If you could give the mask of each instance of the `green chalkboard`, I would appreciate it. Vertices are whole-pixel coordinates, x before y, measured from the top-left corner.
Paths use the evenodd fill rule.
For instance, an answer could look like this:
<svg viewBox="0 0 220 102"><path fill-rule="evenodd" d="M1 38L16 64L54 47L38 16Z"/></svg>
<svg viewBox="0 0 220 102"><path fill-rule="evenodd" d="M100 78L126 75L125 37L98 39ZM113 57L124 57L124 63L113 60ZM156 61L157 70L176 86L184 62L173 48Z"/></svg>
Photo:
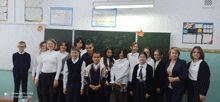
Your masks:
<svg viewBox="0 0 220 102"><path fill-rule="evenodd" d="M51 29L45 29L45 41L51 38L55 39L57 43L57 50L61 49L59 47L59 46L62 41L67 41L68 43L67 52L69 52L72 45L72 32L74 31L70 30L65 30Z"/></svg>
<svg viewBox="0 0 220 102"><path fill-rule="evenodd" d="M127 49L129 53L130 51L131 53L130 46L135 40L135 32L127 32L111 31L88 31L76 30L74 34L75 34L75 36L74 38L81 37L86 40L84 41L89 41L93 42L94 48L95 46L94 51L96 52L98 51L102 53L102 56L107 45L108 46L112 48L114 52L113 54L116 59L118 58L118 53L121 48Z"/></svg>
<svg viewBox="0 0 220 102"><path fill-rule="evenodd" d="M143 48L149 47L151 51L151 57L154 58L153 53L156 49L159 49L163 51L164 59L165 60L169 59L169 55L168 53L170 46L170 33L152 33L149 32L145 33L143 37L138 36L138 41L140 48L139 46L139 51L137 52L141 52L145 49Z"/></svg>

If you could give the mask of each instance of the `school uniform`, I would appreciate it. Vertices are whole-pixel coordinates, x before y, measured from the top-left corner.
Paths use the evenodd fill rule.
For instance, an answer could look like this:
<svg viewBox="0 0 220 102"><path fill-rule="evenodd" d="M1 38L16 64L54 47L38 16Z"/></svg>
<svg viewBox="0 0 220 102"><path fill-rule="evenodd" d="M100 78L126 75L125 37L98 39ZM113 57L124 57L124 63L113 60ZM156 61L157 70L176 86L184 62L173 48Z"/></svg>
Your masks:
<svg viewBox="0 0 220 102"><path fill-rule="evenodd" d="M165 77L165 62L162 60L157 61L155 62L154 73L154 80L153 89L152 93L153 91L152 98L152 102L164 102L164 85L166 80ZM157 93L157 88L160 88L160 93Z"/></svg>
<svg viewBox="0 0 220 102"><path fill-rule="evenodd" d="M26 53L28 52L19 53L21 52L18 52L14 53L12 57L13 63L13 74L15 87L14 90L14 98L13 102L18 102L19 91L20 85L21 80L22 82L22 88L23 98L26 98L27 96L27 85L28 75L28 71L30 67L31 59L30 54Z"/></svg>
<svg viewBox="0 0 220 102"><path fill-rule="evenodd" d="M83 50L82 48L80 51L80 57L81 57L86 53L87 53L86 49Z"/></svg>
<svg viewBox="0 0 220 102"><path fill-rule="evenodd" d="M137 64L135 67L133 72L132 83L131 91L133 91L133 95L134 97L133 102L149 102L149 98L151 97L145 98L146 94L152 95L153 81L153 70L151 66L146 63L142 65L141 64Z"/></svg>
<svg viewBox="0 0 220 102"><path fill-rule="evenodd" d="M139 59L138 58L139 54L140 53L136 52L133 54L132 55L132 51L131 53L128 53L127 57L129 61L130 65L129 64L130 68L128 79L128 87L127 90L128 92L127 96L128 94L127 98L128 102L132 102L133 100L133 96L130 95L130 90L132 79L133 72L135 65L139 63Z"/></svg>
<svg viewBox="0 0 220 102"><path fill-rule="evenodd" d="M201 59L201 60L195 63L192 61L188 63L189 71L188 77L189 77L187 84L188 96L188 102L203 102L200 99L200 94L201 94L205 96L206 96L207 92L209 88L210 82L210 71L209 67L207 63Z"/></svg>
<svg viewBox="0 0 220 102"><path fill-rule="evenodd" d="M88 65L93 63L92 56L89 56L87 52L86 53L81 56L83 57L81 57L83 61L85 61L87 67ZM88 101L88 97L84 92L83 95L80 96L80 102L87 102ZM87 88L84 87L84 91L88 91Z"/></svg>
<svg viewBox="0 0 220 102"><path fill-rule="evenodd" d="M105 94L103 98L103 101L105 102L109 102L110 100L110 95L112 91L112 87L110 86L106 86ZM110 60L110 58L107 58L107 61L106 59L108 67L106 68L107 70L107 75L108 73L106 83L107 85L111 80L111 76L110 72L111 74L111 69L109 64ZM104 65L104 57L102 57L100 61L100 63ZM113 61L115 62L115 60L113 57ZM113 64L114 64L114 63L113 63Z"/></svg>
<svg viewBox="0 0 220 102"><path fill-rule="evenodd" d="M61 58L59 55L56 51L52 50L53 51L48 51L44 52L40 55L41 57L41 59L38 65L37 70L36 78L34 79L39 79L39 84L41 87L41 92L43 93L42 102L55 102L57 101L58 91L58 87L54 88L53 86L54 84L54 80L58 80L61 71L61 67L62 63ZM40 73L41 71L41 75Z"/></svg>
<svg viewBox="0 0 220 102"><path fill-rule="evenodd" d="M153 69L153 73L154 71L155 64L154 61L150 56L146 61L146 63L150 65Z"/></svg>
<svg viewBox="0 0 220 102"><path fill-rule="evenodd" d="M85 53L82 57L83 61L84 60L86 64L87 67L88 65L93 63L92 56L91 56L87 53Z"/></svg>
<svg viewBox="0 0 220 102"><path fill-rule="evenodd" d="M88 90L86 93L88 96L88 102L103 102L102 97L105 90L105 86L107 75L105 66L103 64L99 64L95 65L96 64L91 64L86 67L86 72L85 77L86 83ZM98 86L100 83L101 87L102 88L100 88L96 91L95 91L90 88L89 87L90 84L96 86Z"/></svg>
<svg viewBox="0 0 220 102"><path fill-rule="evenodd" d="M188 77L188 70L187 65L185 60L182 60L178 58L175 64L169 64L171 63L171 59L167 61L165 67L166 65L165 69L166 73L165 91L167 102L181 102L183 96L185 92L186 86L186 81ZM171 83L169 82L168 77L179 77L180 81L179 82L175 82Z"/></svg>
<svg viewBox="0 0 220 102"><path fill-rule="evenodd" d="M84 89L84 83L85 67L85 63L82 59L78 58L75 60L74 61L71 57L71 59L69 59L65 62L64 71L64 75L63 82L64 80L63 87L67 89L66 100L68 102L79 102L80 92L81 89Z"/></svg>
<svg viewBox="0 0 220 102"><path fill-rule="evenodd" d="M58 82L59 80L58 93L58 100L61 102L66 102L65 97L66 96L63 92L63 74L64 66L62 66L61 71L59 78ZM59 55L61 59L62 60L67 56L69 55L69 53L65 51L66 52L60 53L62 52L58 51L57 52ZM64 65L63 62L64 61L62 61L62 65Z"/></svg>
<svg viewBox="0 0 220 102"><path fill-rule="evenodd" d="M36 73L37 67L40 61L40 54L38 54L40 53L36 54L34 59L32 71L32 77L36 77ZM43 101L42 100L42 94L40 90L40 85L38 85L37 90L37 94L39 102Z"/></svg>
<svg viewBox="0 0 220 102"><path fill-rule="evenodd" d="M130 68L129 65L129 60L128 62L127 58L123 58L125 59L120 59L116 60L111 70L111 81L110 83L114 84L118 84L120 82L122 87L118 87L117 85L114 85L113 89L114 89L116 102L127 102L127 87L128 77L127 77L129 73Z"/></svg>

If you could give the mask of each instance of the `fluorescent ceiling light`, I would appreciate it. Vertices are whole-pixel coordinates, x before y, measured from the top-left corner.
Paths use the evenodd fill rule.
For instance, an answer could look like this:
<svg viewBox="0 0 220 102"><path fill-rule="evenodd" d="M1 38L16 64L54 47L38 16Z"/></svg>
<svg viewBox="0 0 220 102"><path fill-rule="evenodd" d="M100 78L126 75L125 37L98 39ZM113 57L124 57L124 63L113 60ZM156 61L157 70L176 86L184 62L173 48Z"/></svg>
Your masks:
<svg viewBox="0 0 220 102"><path fill-rule="evenodd" d="M107 9L122 8L147 8L154 7L154 0L148 1L150 0L145 0L147 1L105 1L93 2L93 7L96 9Z"/></svg>

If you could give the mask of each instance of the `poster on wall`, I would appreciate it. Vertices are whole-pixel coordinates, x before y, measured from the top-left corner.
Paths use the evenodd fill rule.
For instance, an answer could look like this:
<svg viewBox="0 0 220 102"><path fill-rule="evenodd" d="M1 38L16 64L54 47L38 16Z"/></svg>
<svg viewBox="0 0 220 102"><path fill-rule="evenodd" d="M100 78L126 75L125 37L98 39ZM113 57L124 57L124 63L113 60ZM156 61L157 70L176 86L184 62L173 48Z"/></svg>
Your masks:
<svg viewBox="0 0 220 102"><path fill-rule="evenodd" d="M192 22L183 22L183 28L182 43L193 44L213 44L213 34L214 24L212 23L208 23Z"/></svg>
<svg viewBox="0 0 220 102"><path fill-rule="evenodd" d="M50 12L51 12L50 17L50 25L61 26L72 26L73 16L73 8L63 7L51 7Z"/></svg>
<svg viewBox="0 0 220 102"><path fill-rule="evenodd" d="M0 21L3 22L8 21L8 0L0 0Z"/></svg>
<svg viewBox="0 0 220 102"><path fill-rule="evenodd" d="M43 20L43 0L25 0L25 10L24 14L25 22L42 22Z"/></svg>
<svg viewBox="0 0 220 102"><path fill-rule="evenodd" d="M92 14L92 22L91 26L94 27L114 27L112 28L116 27L116 23L117 9L109 9L105 10L95 9L93 7Z"/></svg>

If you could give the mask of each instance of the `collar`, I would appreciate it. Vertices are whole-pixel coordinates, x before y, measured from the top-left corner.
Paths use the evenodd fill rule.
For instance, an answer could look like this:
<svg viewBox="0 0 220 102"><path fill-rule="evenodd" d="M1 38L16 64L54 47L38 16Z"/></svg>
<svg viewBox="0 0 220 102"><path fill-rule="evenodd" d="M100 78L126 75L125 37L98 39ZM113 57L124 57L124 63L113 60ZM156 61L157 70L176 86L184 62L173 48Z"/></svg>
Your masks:
<svg viewBox="0 0 220 102"><path fill-rule="evenodd" d="M19 54L24 54L25 52L25 51L21 53L21 52L18 51Z"/></svg>
<svg viewBox="0 0 220 102"><path fill-rule="evenodd" d="M100 64L99 62L96 66L93 62L94 67L98 67Z"/></svg>
<svg viewBox="0 0 220 102"><path fill-rule="evenodd" d="M142 68L146 68L147 67L147 63L145 63L142 65L139 63L139 68L142 66L144 67Z"/></svg>
<svg viewBox="0 0 220 102"><path fill-rule="evenodd" d="M59 49L59 53L62 54L66 54L67 52L66 51L62 53L61 53Z"/></svg>
<svg viewBox="0 0 220 102"><path fill-rule="evenodd" d="M133 55L131 51L131 56L135 56L139 53L135 52Z"/></svg>
<svg viewBox="0 0 220 102"><path fill-rule="evenodd" d="M75 61L72 57L72 62L75 63L79 60L79 56Z"/></svg>
<svg viewBox="0 0 220 102"><path fill-rule="evenodd" d="M158 61L155 62L158 63L162 60L161 59Z"/></svg>
<svg viewBox="0 0 220 102"><path fill-rule="evenodd" d="M146 60L149 61L153 58L150 57Z"/></svg>

